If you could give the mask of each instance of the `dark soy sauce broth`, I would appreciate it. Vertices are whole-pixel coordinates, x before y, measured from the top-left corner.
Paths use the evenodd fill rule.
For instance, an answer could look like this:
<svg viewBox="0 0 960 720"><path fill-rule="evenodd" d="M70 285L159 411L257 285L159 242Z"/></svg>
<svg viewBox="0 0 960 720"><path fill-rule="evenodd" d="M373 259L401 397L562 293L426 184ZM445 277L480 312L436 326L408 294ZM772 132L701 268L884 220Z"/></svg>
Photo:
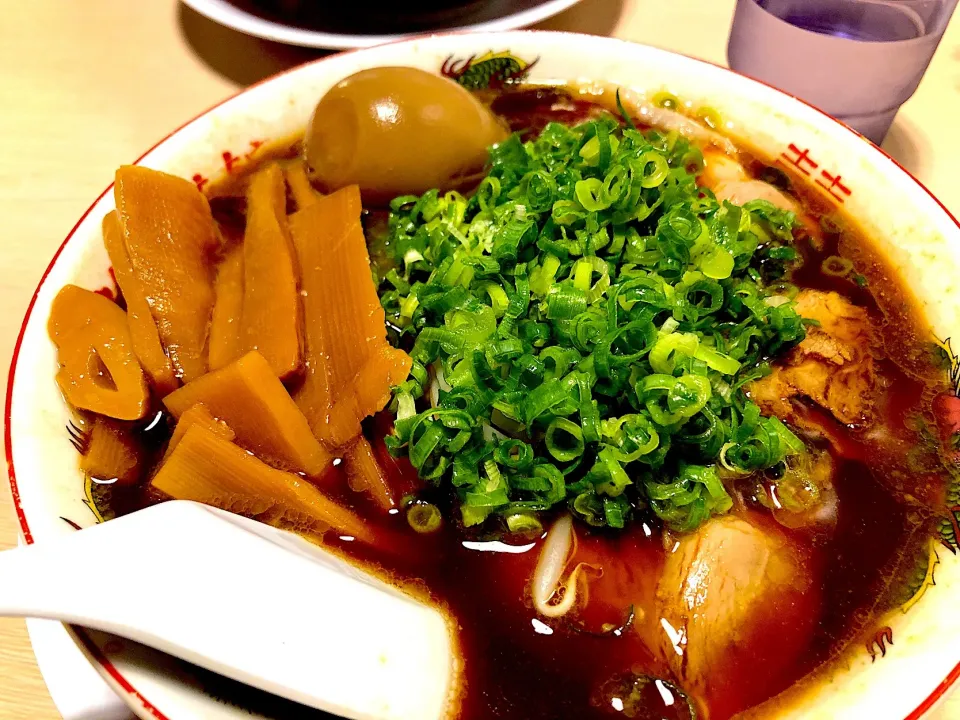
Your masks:
<svg viewBox="0 0 960 720"><path fill-rule="evenodd" d="M820 437L805 436L807 442L830 451L837 465L835 480L841 512L833 537L803 537L811 556L822 568L822 614L809 647L785 680L761 690L759 700L772 697L877 629L882 613L909 599L917 573L924 570L935 518L945 499L939 445L929 439L933 396L948 391L943 370L929 351L931 338L906 289L848 218L831 215L815 193L796 182L788 188L825 231L816 239L801 231L797 244L804 262L788 279L799 287L836 291L868 311L877 336L878 402L872 428L843 427L821 410L808 409L825 430ZM421 597L428 597L446 609L457 632L464 665L458 715L462 720L548 720L623 717L606 688L613 679L632 673L672 680L670 672L629 628L599 634L570 620L538 618L527 589L541 548L541 539L486 536L454 526L450 519L458 515L445 496L430 497L444 510L444 526L433 535L421 536L411 531L402 512L386 516L364 497L350 491L338 467L336 499L360 513L382 532L382 541L371 547L328 537L324 543ZM603 111L599 105L555 88L508 90L490 99L493 107L515 130L536 133L550 120L573 124ZM581 541L614 552L629 545L633 571L657 573L666 554L657 525L634 522L620 537L577 528ZM228 237L243 236L242 175L208 189L214 211ZM109 514L123 514L160 500L144 485L133 487L94 487L99 506ZM684 702L666 705L659 692L645 692L646 710L632 717L680 719L691 717ZM845 278L823 273L823 262L836 254L854 261L854 273ZM782 186L790 180L749 155L745 166L758 178L772 173ZM384 423L367 421L365 431L375 446L382 441ZM266 153L271 158L286 158L298 147L289 143ZM153 429L150 447L163 447L164 423ZM365 222L370 237L383 218L374 213ZM927 471L927 486L919 488L918 467Z"/></svg>

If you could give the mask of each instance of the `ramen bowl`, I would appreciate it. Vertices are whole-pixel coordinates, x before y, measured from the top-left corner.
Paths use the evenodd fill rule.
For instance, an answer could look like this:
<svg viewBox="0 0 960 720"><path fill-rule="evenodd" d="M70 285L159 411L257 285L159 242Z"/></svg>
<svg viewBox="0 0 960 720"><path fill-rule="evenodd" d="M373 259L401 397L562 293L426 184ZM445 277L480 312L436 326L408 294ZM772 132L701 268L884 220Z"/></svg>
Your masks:
<svg viewBox="0 0 960 720"><path fill-rule="evenodd" d="M200 187L253 161L262 147L302 132L318 99L339 80L360 70L380 66L411 66L447 76L472 89L509 81L608 83L650 97L665 90L691 107L709 107L722 122L721 131L770 165L778 166L803 179L820 201L853 217L913 291L933 333L917 342L940 344L952 364L952 378L960 374L948 341L960 332L960 227L946 209L897 163L852 130L803 102L722 68L698 60L618 40L562 33L517 32L493 34L431 36L325 58L269 79L212 108L164 138L138 160L139 164L191 179ZM13 358L6 402L6 449L10 482L24 542L42 543L103 521L90 484L86 484L66 428L70 415L54 380L58 357L45 327L56 292L70 282L92 290L112 285L109 262L101 240L101 217L115 206L109 187L82 217L53 258L29 306ZM851 645L835 660L783 694L770 713L780 717L852 717L919 718L941 702L960 673L960 561L943 545L931 543L927 575L909 601L889 612L876 636ZM294 717L306 711L126 641L82 629L70 630L92 664L141 718L205 718ZM90 558L90 573L104 572L109 559ZM144 595L162 598L164 587L143 587Z"/></svg>

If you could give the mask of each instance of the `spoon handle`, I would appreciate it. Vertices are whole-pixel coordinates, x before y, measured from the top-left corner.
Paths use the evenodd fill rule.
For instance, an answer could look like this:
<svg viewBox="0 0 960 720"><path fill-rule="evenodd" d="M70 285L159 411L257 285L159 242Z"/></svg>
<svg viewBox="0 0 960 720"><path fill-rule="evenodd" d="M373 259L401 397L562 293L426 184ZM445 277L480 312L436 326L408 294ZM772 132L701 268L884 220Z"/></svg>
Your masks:
<svg viewBox="0 0 960 720"><path fill-rule="evenodd" d="M102 617L107 609L102 605L100 596L99 575L94 568L106 566L89 554L92 538L85 532L75 538L76 542L57 542L25 546L0 552L0 616L49 618L85 625L112 632L108 617Z"/></svg>

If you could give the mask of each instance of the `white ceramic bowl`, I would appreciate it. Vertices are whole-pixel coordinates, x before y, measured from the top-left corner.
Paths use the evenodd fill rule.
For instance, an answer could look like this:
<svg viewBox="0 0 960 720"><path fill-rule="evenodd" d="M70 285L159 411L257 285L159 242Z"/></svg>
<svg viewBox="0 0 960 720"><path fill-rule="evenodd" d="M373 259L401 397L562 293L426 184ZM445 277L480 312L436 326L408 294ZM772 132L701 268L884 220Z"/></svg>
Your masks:
<svg viewBox="0 0 960 720"><path fill-rule="evenodd" d="M649 93L666 89L687 101L718 109L730 136L743 138L767 160L801 165L826 199L842 205L872 234L915 291L938 339L960 334L960 227L932 195L890 158L844 126L802 102L714 65L662 51L612 39L559 33L515 32L483 35L440 35L329 57L272 78L211 109L158 143L138 163L202 182L240 164L262 142L286 137L302 128L319 97L338 80L361 69L384 65L407 65L446 73L482 72L486 54L497 54L520 69L529 64L529 80L602 80ZM75 453L64 429L68 415L54 381L56 355L45 329L51 302L60 287L69 282L96 289L109 283L108 262L99 233L102 216L114 206L109 188L81 219L54 257L29 307L13 359L6 402L6 448L11 486L25 541L42 542L98 521L85 492ZM960 560L940 549L935 584L906 612L895 611L887 620L891 635L878 638L872 647L858 646L814 684L792 690L783 717L918 718L939 702L960 674ZM291 711L230 685L225 685L142 648L93 633L75 633L91 661L141 718L201 718L215 720L256 716L291 717ZM90 572L123 572L110 566L109 558L90 558ZM163 596L163 587L143 587L144 594Z"/></svg>

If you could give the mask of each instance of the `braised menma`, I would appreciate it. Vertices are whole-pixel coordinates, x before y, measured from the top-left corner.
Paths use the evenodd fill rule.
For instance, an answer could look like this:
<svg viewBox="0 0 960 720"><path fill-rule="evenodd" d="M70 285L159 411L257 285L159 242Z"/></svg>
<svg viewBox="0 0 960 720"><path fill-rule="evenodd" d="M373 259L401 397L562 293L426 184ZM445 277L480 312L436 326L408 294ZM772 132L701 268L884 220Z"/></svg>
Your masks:
<svg viewBox="0 0 960 720"><path fill-rule="evenodd" d="M947 373L911 295L854 225L805 185L719 135L716 112L690 108L664 92L647 99L614 88L513 86L472 94L452 81L408 68L380 68L346 78L321 100L302 140L274 145L242 170L200 191L189 181L142 167L121 167L102 233L120 292L113 298L68 285L55 301L48 328L59 352L58 384L77 416L75 433L91 495L106 519L171 497L205 502L304 534L401 585L423 589L452 615L465 662L456 718L727 718L750 708L770 713L876 632L887 612L911 602L923 585L935 540L955 544L947 509L955 426Z"/></svg>

